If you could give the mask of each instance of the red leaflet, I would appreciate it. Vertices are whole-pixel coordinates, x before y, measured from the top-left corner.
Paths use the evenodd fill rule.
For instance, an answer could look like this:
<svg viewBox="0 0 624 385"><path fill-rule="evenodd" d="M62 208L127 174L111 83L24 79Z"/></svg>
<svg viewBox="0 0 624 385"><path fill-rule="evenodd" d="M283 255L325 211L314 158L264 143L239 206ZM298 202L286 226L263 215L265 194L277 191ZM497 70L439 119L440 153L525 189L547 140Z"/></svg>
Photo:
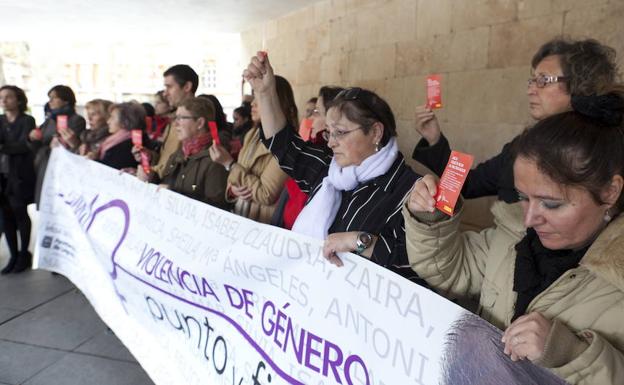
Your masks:
<svg viewBox="0 0 624 385"><path fill-rule="evenodd" d="M433 109L442 108L441 89L441 82L440 75L429 75L427 78L427 104L429 108Z"/></svg>
<svg viewBox="0 0 624 385"><path fill-rule="evenodd" d="M453 150L439 183L437 193L435 198L436 202L436 208L447 214L452 216L459 196L471 167L474 159L472 155L464 154Z"/></svg>
<svg viewBox="0 0 624 385"><path fill-rule="evenodd" d="M217 122L211 121L208 122L208 123L210 131L213 141L215 144L219 145L221 144L216 123Z"/></svg>

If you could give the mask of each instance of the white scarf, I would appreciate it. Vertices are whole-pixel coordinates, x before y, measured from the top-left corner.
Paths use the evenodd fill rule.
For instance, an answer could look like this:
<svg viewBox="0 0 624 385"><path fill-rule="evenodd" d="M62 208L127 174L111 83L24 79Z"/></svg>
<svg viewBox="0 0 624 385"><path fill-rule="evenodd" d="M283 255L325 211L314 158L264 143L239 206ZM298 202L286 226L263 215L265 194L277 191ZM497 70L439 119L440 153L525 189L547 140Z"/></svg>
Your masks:
<svg viewBox="0 0 624 385"><path fill-rule="evenodd" d="M294 223L292 230L296 232L314 237L323 240L327 238L328 231L335 218L341 203L341 191L349 191L355 189L359 184L364 183L386 173L390 168L398 156L398 147L395 139L393 136L386 146L366 159L358 166L350 166L342 168L332 159L327 176L323 179L322 184L317 193L301 212Z"/></svg>

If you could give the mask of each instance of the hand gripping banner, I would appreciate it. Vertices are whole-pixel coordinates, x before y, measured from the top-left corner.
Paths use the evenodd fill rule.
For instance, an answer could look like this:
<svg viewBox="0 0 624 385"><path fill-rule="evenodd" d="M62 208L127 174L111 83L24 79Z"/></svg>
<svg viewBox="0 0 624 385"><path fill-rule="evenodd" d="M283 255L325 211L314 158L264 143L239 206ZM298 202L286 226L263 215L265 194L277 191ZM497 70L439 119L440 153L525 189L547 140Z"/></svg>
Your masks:
<svg viewBox="0 0 624 385"><path fill-rule="evenodd" d="M96 311L133 354L156 384L216 384L239 385L298 384L461 384L472 371L482 376L506 370L496 359L522 369L518 384L530 377L539 379L536 383L562 383L547 372L528 363L513 363L501 353L500 331L448 301L356 255L343 254L344 268L329 265L321 255L322 242L275 227L260 224L187 198L56 148L51 155L43 188L35 256L36 266L66 275L86 296Z"/></svg>

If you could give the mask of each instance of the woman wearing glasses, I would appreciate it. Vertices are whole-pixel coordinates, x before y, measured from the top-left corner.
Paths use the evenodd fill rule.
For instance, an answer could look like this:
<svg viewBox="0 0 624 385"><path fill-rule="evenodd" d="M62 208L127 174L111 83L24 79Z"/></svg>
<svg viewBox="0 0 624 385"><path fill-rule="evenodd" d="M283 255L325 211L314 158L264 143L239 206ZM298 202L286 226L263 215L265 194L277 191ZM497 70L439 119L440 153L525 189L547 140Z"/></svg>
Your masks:
<svg viewBox="0 0 624 385"><path fill-rule="evenodd" d="M201 201L222 209L228 209L229 205L225 200L225 193L228 173L223 166L212 161L209 151L212 139L208 129L208 121L215 121L215 109L210 100L198 97L185 99L178 107L175 114L175 132L182 145L176 152L171 155L163 171L163 178L162 183L172 190L194 199Z"/></svg>
<svg viewBox="0 0 624 385"><path fill-rule="evenodd" d="M529 115L538 121L555 114L571 110L571 96L575 95L582 96L603 94L615 84L618 78L615 50L592 39L578 41L555 39L541 46L532 59L532 75L528 82L527 94L529 105ZM510 144L506 144L498 155L480 164L469 173L462 192L463 196L468 199L491 195L498 195L498 199L511 203L519 200L514 188L512 160L509 154ZM426 166L439 176L443 171L451 151L447 139L441 134L439 125L434 113L425 107L419 107L416 115L417 129L423 137L414 150L412 157Z"/></svg>
<svg viewBox="0 0 624 385"><path fill-rule="evenodd" d="M623 125L624 101L620 92L596 96L571 96L573 110L542 119L533 127L524 131L512 144L514 180L521 204L510 205L501 201L495 202L492 210L497 225L479 232L458 232L461 214L450 218L433 208L437 178L429 174L416 183L403 213L406 225L407 249L413 268L436 289L454 299L478 299L479 315L503 330L504 352L514 361L527 359L554 372L571 384L621 384L624 377L624 268L623 260L624 204L624 130ZM518 223L516 217L523 218L524 223Z"/></svg>
<svg viewBox="0 0 624 385"><path fill-rule="evenodd" d="M234 204L234 213L264 223L270 223L276 208L278 199L283 189L287 176L281 169L276 160L260 141L260 132L264 122L261 122L256 100L252 101L252 120L255 126L248 131L244 138L244 143L236 161L226 149L219 145L213 145L210 149L211 156L214 161L224 166L229 173L226 199ZM285 78L276 75L275 79L276 91L276 102L285 113L285 118L291 127L298 127L298 113L291 86Z"/></svg>
<svg viewBox="0 0 624 385"><path fill-rule="evenodd" d="M307 203L294 224L293 230L325 241L323 253L332 263L343 265L336 252L354 252L379 264L399 272L407 263L404 241L403 221L400 213L401 205L416 178L416 174L406 165L403 157L398 150L394 117L390 108L385 101L372 92L358 88L345 89L330 103L326 118L329 136L328 146L333 152L333 156L324 149L305 142L292 131L277 100L274 75L266 55L259 53L251 62L244 73L245 79L253 86L263 122L263 142L279 161L281 168L290 175L309 196ZM408 278L418 280L418 276L408 269Z"/></svg>

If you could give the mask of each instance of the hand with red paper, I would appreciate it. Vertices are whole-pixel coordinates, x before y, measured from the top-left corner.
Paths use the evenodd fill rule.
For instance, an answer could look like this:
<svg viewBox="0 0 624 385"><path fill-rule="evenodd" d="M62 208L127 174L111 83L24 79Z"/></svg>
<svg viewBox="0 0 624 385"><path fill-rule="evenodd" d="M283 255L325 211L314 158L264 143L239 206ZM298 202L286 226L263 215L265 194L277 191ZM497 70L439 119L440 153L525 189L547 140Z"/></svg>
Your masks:
<svg viewBox="0 0 624 385"><path fill-rule="evenodd" d="M439 140L441 136L441 130L436 116L432 109L426 105L416 106L416 112L415 116L416 126L415 124L416 129L428 143L431 146L435 145Z"/></svg>
<svg viewBox="0 0 624 385"><path fill-rule="evenodd" d="M38 141L42 140L42 132L40 128L38 127L37 127L29 132L29 139L32 141Z"/></svg>
<svg viewBox="0 0 624 385"><path fill-rule="evenodd" d="M212 161L220 164L225 167L230 166L234 160L230 153L222 146L213 142L213 145L209 147L209 153Z"/></svg>
<svg viewBox="0 0 624 385"><path fill-rule="evenodd" d="M407 203L409 211L414 215L425 212L434 212L436 202L435 197L437 193L437 188L439 180L437 176L430 174L416 180L409 197Z"/></svg>
<svg viewBox="0 0 624 385"><path fill-rule="evenodd" d="M58 130L57 130L61 138L63 143L64 143L69 147L73 149L78 147L80 145L80 141L75 134L72 129L71 129L67 127L59 127Z"/></svg>
<svg viewBox="0 0 624 385"><path fill-rule="evenodd" d="M243 77L251 86L255 93L259 93L261 94L275 87L275 78L272 67L271 67L268 56L265 51L258 51L256 56L252 57L251 61L247 68L243 73Z"/></svg>

